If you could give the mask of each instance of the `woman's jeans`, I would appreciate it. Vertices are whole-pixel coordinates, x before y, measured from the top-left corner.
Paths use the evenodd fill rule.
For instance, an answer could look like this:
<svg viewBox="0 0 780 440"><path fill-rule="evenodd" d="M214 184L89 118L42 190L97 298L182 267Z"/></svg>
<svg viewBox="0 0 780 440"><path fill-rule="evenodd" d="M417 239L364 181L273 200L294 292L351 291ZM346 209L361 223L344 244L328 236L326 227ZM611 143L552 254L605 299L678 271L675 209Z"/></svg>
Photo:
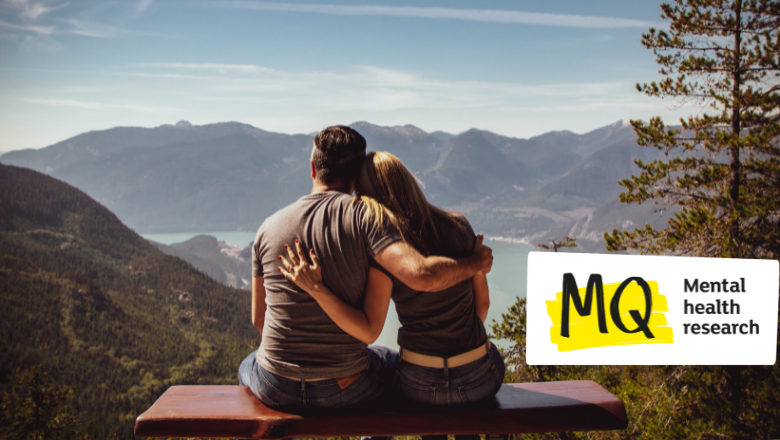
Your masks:
<svg viewBox="0 0 780 440"><path fill-rule="evenodd" d="M505 368L503 358L491 342L488 355L476 361L458 367L442 369L418 366L407 362L400 362L393 380L393 387L404 397L415 402L430 405L449 405L475 402L495 395L500 388L504 378Z"/></svg>
<svg viewBox="0 0 780 440"><path fill-rule="evenodd" d="M502 357L497 348L491 343L488 355L476 361L458 367L441 369L437 368L424 367L402 361L399 364L393 379L393 386L396 392L407 399L421 404L432 405L441 405L462 404L476 402L494 396L500 389L505 373L505 365ZM456 440L477 439L480 436L457 435ZM446 439L446 436L423 436L423 440Z"/></svg>
<svg viewBox="0 0 780 440"><path fill-rule="evenodd" d="M342 390L334 379L311 381L290 379L273 374L264 369L256 361L256 351L247 356L240 366L238 373L240 385L248 386L261 401L269 407L295 412L304 412L332 408L339 408L369 402L381 397L398 362L398 352L381 346L372 345L368 347L370 364L368 369L362 371L359 378Z"/></svg>

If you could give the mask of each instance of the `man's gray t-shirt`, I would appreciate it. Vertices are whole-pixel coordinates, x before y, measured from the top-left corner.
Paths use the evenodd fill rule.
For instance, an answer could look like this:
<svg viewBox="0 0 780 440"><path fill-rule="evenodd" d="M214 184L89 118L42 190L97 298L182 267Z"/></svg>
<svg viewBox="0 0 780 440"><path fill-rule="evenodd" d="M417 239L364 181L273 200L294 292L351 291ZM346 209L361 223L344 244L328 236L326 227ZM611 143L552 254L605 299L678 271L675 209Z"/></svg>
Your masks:
<svg viewBox="0 0 780 440"><path fill-rule="evenodd" d="M380 225L364 218L365 205L348 194L334 191L306 195L267 218L258 230L253 247L253 276L263 276L267 307L261 345L256 358L263 368L277 375L307 379L346 377L368 368L367 345L341 330L327 315L310 295L285 278L277 268L281 266L280 255L288 256L284 244L293 247L297 238L306 250L314 249L322 267L323 282L333 293L349 305L362 310L365 294L370 259L387 246L402 239L396 229L389 224Z"/></svg>

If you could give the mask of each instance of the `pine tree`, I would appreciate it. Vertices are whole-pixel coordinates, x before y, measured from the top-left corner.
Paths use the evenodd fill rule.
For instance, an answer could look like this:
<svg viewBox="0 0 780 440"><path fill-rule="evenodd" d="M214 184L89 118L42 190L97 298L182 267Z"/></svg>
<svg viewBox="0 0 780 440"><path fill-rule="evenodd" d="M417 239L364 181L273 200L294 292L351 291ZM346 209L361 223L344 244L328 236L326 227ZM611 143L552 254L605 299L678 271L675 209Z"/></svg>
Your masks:
<svg viewBox="0 0 780 440"><path fill-rule="evenodd" d="M547 250L551 250L556 253L560 248L577 247L576 238L569 236L567 236L562 239L549 239L550 244L540 243L536 244L538 248Z"/></svg>
<svg viewBox="0 0 780 440"><path fill-rule="evenodd" d="M641 173L618 183L627 189L619 198L624 203L654 202L661 209L675 210L666 228L657 230L649 226L632 231L615 231L604 234L609 250L637 250L643 253L746 258L780 258L780 71L780 3L774 0L676 0L674 5L662 4L662 17L670 21L668 31L651 29L642 39L643 45L654 52L664 78L660 81L636 86L638 90L650 96L675 99L678 104L701 106L699 115L680 120L681 127L667 127L658 116L648 122L632 121L640 146L658 148L666 153L666 159L649 162L636 161ZM772 367L658 367L654 373L667 378L665 390L673 398L665 423L644 426L635 432L656 438L776 438L780 432L780 369L777 362Z"/></svg>
<svg viewBox="0 0 780 440"><path fill-rule="evenodd" d="M642 172L618 183L627 189L619 198L624 203L654 202L662 209L677 209L666 228L659 231L649 226L632 231L615 231L604 236L609 250L635 249L647 253L670 253L682 255L757 258L777 258L780 253L780 147L780 83L780 3L772 0L677 0L674 5L662 4L662 17L670 20L669 31L652 29L643 35L642 44L653 51L661 68L662 81L637 86L639 91L653 97L674 98L681 105L691 104L703 107L701 114L681 120L681 127L667 127L658 116L648 122L632 121L640 146L659 148L667 154L667 158L646 163L636 161Z"/></svg>
<svg viewBox="0 0 780 440"><path fill-rule="evenodd" d="M76 429L81 423L81 419L72 413L70 402L75 394L75 387L56 386L43 367L39 365L24 371L14 377L14 382L11 393L4 393L0 402L0 425L4 426L0 434L0 439L28 440L74 439L82 437Z"/></svg>

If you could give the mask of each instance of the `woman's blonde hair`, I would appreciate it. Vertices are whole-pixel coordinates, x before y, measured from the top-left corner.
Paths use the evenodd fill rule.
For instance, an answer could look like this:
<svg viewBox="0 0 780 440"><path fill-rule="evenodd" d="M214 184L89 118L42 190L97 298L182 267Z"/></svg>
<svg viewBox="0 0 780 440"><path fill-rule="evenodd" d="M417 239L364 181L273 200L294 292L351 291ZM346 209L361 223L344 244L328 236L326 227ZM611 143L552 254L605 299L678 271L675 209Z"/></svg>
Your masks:
<svg viewBox="0 0 780 440"><path fill-rule="evenodd" d="M441 238L437 230L443 223L455 225L463 220L458 213L449 213L428 203L416 178L396 156L386 152L371 152L367 156L356 183L356 194L365 204L367 208L365 212L366 220L376 222L382 226L387 220L398 229L404 240L413 246L423 255L428 255L439 247Z"/></svg>

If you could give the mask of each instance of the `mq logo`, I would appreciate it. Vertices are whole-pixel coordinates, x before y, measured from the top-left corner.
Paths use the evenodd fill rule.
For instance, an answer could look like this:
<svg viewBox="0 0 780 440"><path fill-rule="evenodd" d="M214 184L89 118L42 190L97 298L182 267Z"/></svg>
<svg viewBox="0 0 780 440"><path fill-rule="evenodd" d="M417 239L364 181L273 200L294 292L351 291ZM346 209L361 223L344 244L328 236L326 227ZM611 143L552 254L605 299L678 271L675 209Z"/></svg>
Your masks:
<svg viewBox="0 0 780 440"><path fill-rule="evenodd" d="M646 281L640 277L630 277L619 283L603 284L601 274L591 274L585 288L578 288L574 275L566 272L563 276L563 292L556 292L556 300L546 301L548 314L554 323L550 330L551 342L557 345L559 352L599 347L659 343L673 343L673 330L668 326L664 312L669 312L666 297L659 294L657 281ZM596 299L596 315L592 314L594 290ZM609 316L605 311L609 302ZM571 305L575 308L572 314Z"/></svg>

